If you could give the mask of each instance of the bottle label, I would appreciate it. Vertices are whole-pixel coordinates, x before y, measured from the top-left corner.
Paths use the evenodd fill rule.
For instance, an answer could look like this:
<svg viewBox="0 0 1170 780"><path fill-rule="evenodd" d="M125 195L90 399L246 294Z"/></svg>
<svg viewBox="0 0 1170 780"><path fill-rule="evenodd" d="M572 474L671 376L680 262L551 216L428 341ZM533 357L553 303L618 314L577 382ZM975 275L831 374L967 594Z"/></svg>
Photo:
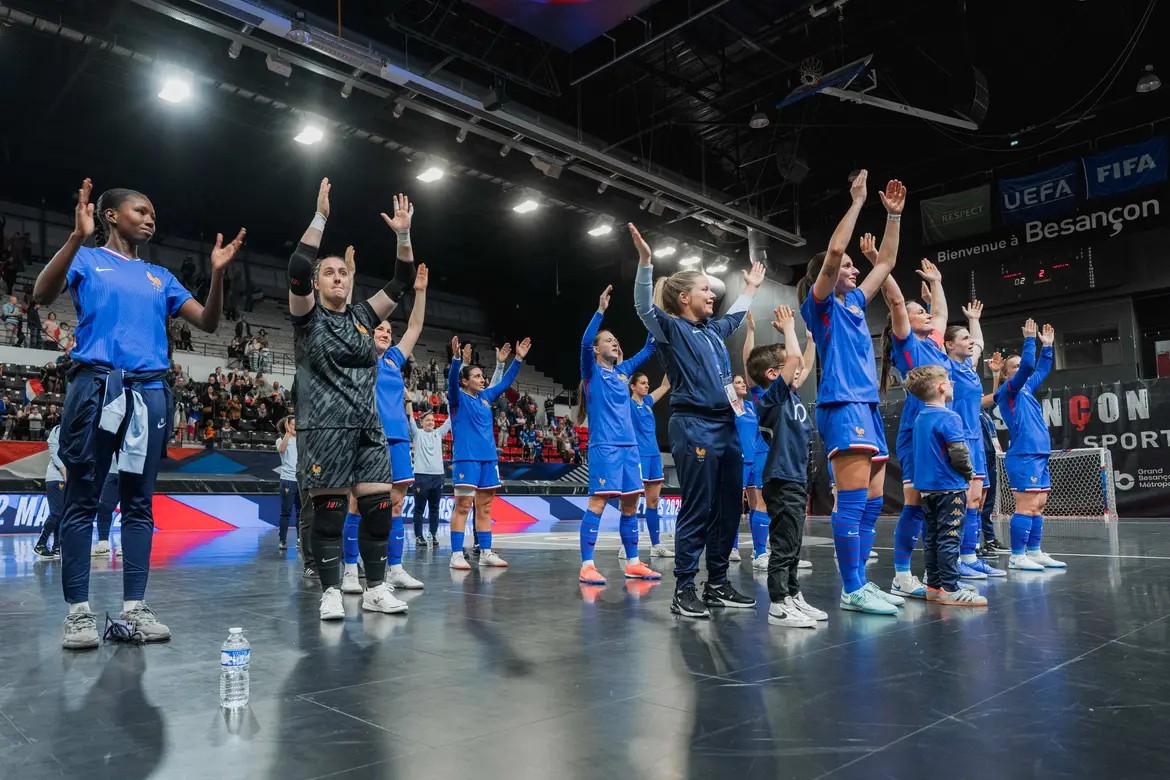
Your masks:
<svg viewBox="0 0 1170 780"><path fill-rule="evenodd" d="M233 668L244 667L248 665L250 660L250 649L234 649L232 650L221 650L221 667L228 668Z"/></svg>

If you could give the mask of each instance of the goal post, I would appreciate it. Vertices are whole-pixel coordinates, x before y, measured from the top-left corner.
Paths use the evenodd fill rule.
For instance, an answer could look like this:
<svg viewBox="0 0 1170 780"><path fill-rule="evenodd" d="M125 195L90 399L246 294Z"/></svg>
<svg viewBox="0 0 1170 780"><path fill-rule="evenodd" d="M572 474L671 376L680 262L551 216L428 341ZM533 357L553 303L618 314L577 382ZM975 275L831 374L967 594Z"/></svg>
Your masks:
<svg viewBox="0 0 1170 780"><path fill-rule="evenodd" d="M1051 488L1044 514L1045 518L1117 520L1117 513L1114 474L1110 450L1104 448L1082 448L1051 452L1049 463ZM997 453L996 463L997 475L997 489L993 517L997 519L1010 518L1015 510L1015 497L1009 486L1003 453Z"/></svg>

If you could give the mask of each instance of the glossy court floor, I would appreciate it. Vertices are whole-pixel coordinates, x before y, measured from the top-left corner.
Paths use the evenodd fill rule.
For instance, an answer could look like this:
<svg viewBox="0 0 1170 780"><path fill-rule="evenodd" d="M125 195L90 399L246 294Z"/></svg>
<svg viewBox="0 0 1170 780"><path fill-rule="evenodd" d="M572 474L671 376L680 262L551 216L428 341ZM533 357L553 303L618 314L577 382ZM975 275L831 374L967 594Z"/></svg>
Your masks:
<svg viewBox="0 0 1170 780"><path fill-rule="evenodd" d="M1165 741L1170 687L1170 522L1050 523L1049 551L1068 560L1068 572L1023 574L980 586L993 603L987 611L909 603L895 619L844 613L836 609L837 580L827 539L809 538L814 569L802 580L809 601L830 611L830 621L815 630L780 629L767 624L764 582L745 563L732 577L761 600L756 610L717 615L711 622L684 622L669 615L670 576L659 586L621 582L612 536L598 559L612 583L602 590L578 587L575 533L501 539L511 570L451 573L446 553L408 551L407 567L428 584L404 616L362 614L357 597L348 597L345 623L320 624L315 588L301 579L294 553L278 554L275 533L158 534L149 601L175 633L170 644L66 653L59 648L61 614L59 564L32 562L30 537L0 538L0 777L9 778L518 778L943 778L1170 777ZM251 704L237 719L218 708L218 646L235 624L244 626L252 644ZM114 611L121 593L117 563L95 562L92 603ZM871 575L887 581L892 521L883 520ZM809 535L823 534L826 524L810 520Z"/></svg>

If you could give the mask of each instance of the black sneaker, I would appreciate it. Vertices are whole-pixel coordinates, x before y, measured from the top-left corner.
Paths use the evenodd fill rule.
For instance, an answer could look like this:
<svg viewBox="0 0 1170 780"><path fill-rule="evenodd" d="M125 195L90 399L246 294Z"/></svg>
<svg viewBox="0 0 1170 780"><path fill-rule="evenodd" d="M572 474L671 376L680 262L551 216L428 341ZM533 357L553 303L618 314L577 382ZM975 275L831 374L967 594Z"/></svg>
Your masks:
<svg viewBox="0 0 1170 780"><path fill-rule="evenodd" d="M428 534L427 538L430 546L433 548L438 548L439 543L436 537L432 534Z"/></svg>
<svg viewBox="0 0 1170 780"><path fill-rule="evenodd" d="M287 541L285 540L280 540L279 542L279 546L278 546L281 551L287 550Z"/></svg>
<svg viewBox="0 0 1170 780"><path fill-rule="evenodd" d="M752 608L756 606L756 600L738 592L727 580L716 587L709 582L705 583L703 593L703 601L708 607L717 608Z"/></svg>
<svg viewBox="0 0 1170 780"><path fill-rule="evenodd" d="M424 537L420 536L415 536L415 544L416 548L422 548L426 547L426 541Z"/></svg>
<svg viewBox="0 0 1170 780"><path fill-rule="evenodd" d="M684 585L681 589L676 590L670 608L671 612L684 617L706 619L711 616L704 602L699 599L696 586L692 583Z"/></svg>
<svg viewBox="0 0 1170 780"><path fill-rule="evenodd" d="M55 557L51 549L43 542L38 542L34 547L34 552L40 559L51 559Z"/></svg>
<svg viewBox="0 0 1170 780"><path fill-rule="evenodd" d="M984 545L985 552L999 554L1006 554L1011 552L1010 548L1005 546L997 540L994 539Z"/></svg>

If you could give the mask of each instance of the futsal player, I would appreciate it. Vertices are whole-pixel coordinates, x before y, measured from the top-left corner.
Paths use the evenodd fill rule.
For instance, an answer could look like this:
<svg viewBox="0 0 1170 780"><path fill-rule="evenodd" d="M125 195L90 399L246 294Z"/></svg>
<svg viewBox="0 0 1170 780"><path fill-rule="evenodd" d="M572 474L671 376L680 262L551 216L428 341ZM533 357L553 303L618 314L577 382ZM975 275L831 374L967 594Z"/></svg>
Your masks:
<svg viewBox="0 0 1170 780"><path fill-rule="evenodd" d="M968 327L951 326L945 331L944 344L948 358L947 368L953 384L952 408L962 420L974 473L967 492L967 506L960 551L959 576L964 579L982 579L1007 576L1005 571L992 566L976 554L979 543L982 505L988 469L984 446L981 416L984 393L977 367L984 347L980 319L983 307L977 299L964 307L963 312L968 320Z"/></svg>
<svg viewBox="0 0 1170 780"><path fill-rule="evenodd" d="M463 548L467 518L474 504L476 529L480 546L479 567L505 567L509 565L492 549L491 510L496 491L501 485L497 452L493 438L493 418L491 406L514 381L530 348L530 341L527 337L516 345L516 356L500 383L486 388L482 368L471 365L471 349L469 344L461 351L457 335L451 342L453 357L448 377L448 405L453 421L453 452L452 473L455 495L455 507L451 520L451 540L452 552L449 567L458 570L470 570Z"/></svg>
<svg viewBox="0 0 1170 780"><path fill-rule="evenodd" d="M744 275L745 290L722 317L714 317L715 294L705 273L685 270L653 282L652 250L631 222L628 227L640 258L635 283L635 310L657 343L660 357L671 383L670 443L682 490L681 508L676 525L675 564L676 587L670 610L683 617L709 618L709 608L752 608L756 600L737 591L727 579L730 553L738 534L742 488L743 455L733 419L745 412L734 389L730 358L724 342L740 325L764 277L764 267L756 262ZM695 584L699 558L705 549L708 578L701 599Z"/></svg>
<svg viewBox="0 0 1170 780"><path fill-rule="evenodd" d="M883 394L894 382L891 372L892 366L903 379L915 368L928 365L945 366L949 361L942 346L949 311L939 268L924 258L916 272L923 279L923 300L907 301L892 276L887 277L880 290L890 312L889 322L883 334L881 372L878 387ZM926 585L910 571L912 555L922 534L925 515L920 494L914 483L913 426L924 403L907 391L900 419L895 448L902 474L903 508L895 526L894 539L894 577L890 590L891 595L920 599L926 599ZM861 252L875 264L878 254L873 235L867 233L862 237Z"/></svg>
<svg viewBox="0 0 1170 780"><path fill-rule="evenodd" d="M885 232L874 269L858 284L858 269L845 252L866 197L867 172L863 169L853 180L850 191L852 203L832 235L828 250L813 257L798 287L801 311L824 365L818 392L817 427L824 442L836 486L836 503L832 518L833 537L843 587L840 599L841 609L893 616L905 599L882 591L866 578L864 568L874 542L876 521L882 506L885 463L888 453L878 405L879 397L872 342L866 321L865 310L895 266L899 237L899 225L906 198L905 186L893 179L879 195L887 212Z"/></svg>
<svg viewBox="0 0 1170 780"><path fill-rule="evenodd" d="M91 204L92 182L87 178L78 192L74 227L65 243L39 274L32 293L37 304L48 305L68 287L78 312L77 345L71 352L74 367L62 414L59 455L68 473L61 530L63 592L69 607L62 644L67 649L94 648L100 644L96 618L89 606L90 544L100 491L115 452L119 452L119 491L122 510L123 602L121 618L132 623L147 641L166 641L172 634L144 602L154 529L152 499L160 459L164 457L173 419L173 398L166 380L169 368L166 318L178 316L207 332L214 332L221 316L224 271L244 242L244 229L226 246L219 234L210 255L211 283L206 305L200 305L166 268L140 261L138 248L153 236L156 224L155 207L145 195L129 189L110 189ZM96 248L82 246L92 234Z"/></svg>
<svg viewBox="0 0 1170 780"><path fill-rule="evenodd" d="M1040 403L1034 395L1052 368L1054 331L1051 325L1046 324L1039 336L1041 345L1038 361L1035 354L1037 331L1035 320L1028 319L1023 328L1023 344L1021 356L1009 357L1004 364L1003 381L996 395L996 402L1009 431L1010 443L1005 458L1005 468L1015 501L1015 511L1010 522L1011 544L1010 569L1037 571L1047 568L1066 568L1067 564L1052 558L1042 551L1043 514L1050 490L1049 460L1051 449L1050 438Z"/></svg>
<svg viewBox="0 0 1170 780"><path fill-rule="evenodd" d="M392 472L383 429L375 404L376 356L373 331L397 306L402 297L415 283L414 256L410 238L413 208L405 194L394 196L394 215L380 215L397 236L396 261L393 279L366 301L347 303L354 281L344 260L334 255L316 259L330 211L330 182L326 177L320 184L315 215L290 258L288 271L290 312L294 331L298 402L298 481L312 495L313 517L311 540L323 591L318 612L322 620L344 619L340 585L343 529L350 491L356 496L360 515L359 546L368 581L361 608L372 612L401 613L408 607L395 597L385 578L388 540L392 517Z"/></svg>
<svg viewBox="0 0 1170 780"><path fill-rule="evenodd" d="M760 431L758 414L755 400L756 394L747 371L748 358L755 345L754 320L750 311L744 316L747 325L742 355L744 374L735 376L733 380L736 394L744 408L745 413L736 417L736 425L743 454L743 489L749 511L749 525L753 546L753 569L766 571L767 560L762 557L767 553L769 518L761 493L763 485L763 468L768 455L769 448ZM732 549L729 561L738 562L741 558L736 544Z"/></svg>
<svg viewBox="0 0 1170 780"><path fill-rule="evenodd" d="M665 376L657 389L650 391L648 378L645 373L635 372L630 376L630 412L638 444L645 501L645 513L647 529L651 544L650 557L674 558L674 551L662 542L660 527L659 504L664 477L662 460L658 445L653 405L660 402L670 390L669 378ZM619 560L626 560L626 551L623 545L619 550Z"/></svg>
<svg viewBox="0 0 1170 780"><path fill-rule="evenodd" d="M594 550L602 514L608 501L616 496L619 501L621 542L627 558L624 575L627 579L660 580L661 575L639 560L637 507L644 488L640 457L628 395L629 377L658 350L653 337L648 337L645 347L629 360L622 360L623 351L612 331L600 329L602 321L609 304L613 288L611 284L600 294L598 306L583 334L580 349L581 386L576 424L581 427L589 419L588 463L590 496L579 530L582 561L578 581L588 585L606 585L606 579L597 569L594 560Z"/></svg>
<svg viewBox="0 0 1170 780"><path fill-rule="evenodd" d="M298 525L301 520L301 507L300 494L296 480L297 462L297 450L295 416L289 414L278 422L277 429L281 436L276 446L280 459L280 469L279 474L281 497L281 506L279 520L279 550L287 550L287 534L290 523L290 516L295 515Z"/></svg>
<svg viewBox="0 0 1170 780"><path fill-rule="evenodd" d="M45 489L49 512L40 535L34 547L34 554L43 559L51 559L59 556L60 538L59 531L67 472L59 456L59 445L60 425L51 428L47 441L49 461L46 468Z"/></svg>

